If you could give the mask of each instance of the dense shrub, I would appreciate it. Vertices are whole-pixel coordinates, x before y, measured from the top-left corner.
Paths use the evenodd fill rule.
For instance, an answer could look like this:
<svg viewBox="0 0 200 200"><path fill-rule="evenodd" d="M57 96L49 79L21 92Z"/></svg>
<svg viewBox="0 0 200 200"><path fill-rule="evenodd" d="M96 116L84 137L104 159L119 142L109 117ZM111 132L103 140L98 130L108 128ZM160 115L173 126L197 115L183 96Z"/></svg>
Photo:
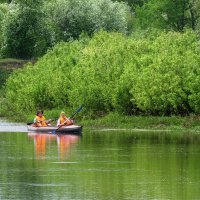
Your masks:
<svg viewBox="0 0 200 200"><path fill-rule="evenodd" d="M190 70L188 70L187 74L188 74L187 78L187 82L186 84L189 91L188 99L189 103L189 104L194 112L199 114L200 112L200 86L199 88L200 82L200 64L199 50L198 52L197 50L195 55L191 55L191 52L190 55L191 56L193 56L193 59L190 60L190 65L192 66ZM196 60L198 60L198 63L194 61ZM195 57L195 60L194 59Z"/></svg>
<svg viewBox="0 0 200 200"><path fill-rule="evenodd" d="M158 114L163 114L178 113L183 112L185 113L191 111L190 106L188 103L188 96L191 92L187 85L188 85L188 77L195 66L199 66L199 53L197 39L195 34L189 32L182 34L172 32L167 34L162 34L155 40L151 46L151 50L148 54L145 62L145 66L141 69L140 73L135 75L135 87L131 91L134 101L136 101L139 108L147 112ZM191 83L194 80L190 80Z"/></svg>
<svg viewBox="0 0 200 200"><path fill-rule="evenodd" d="M87 38L82 40L59 44L51 51L37 62L34 66L30 65L23 69L16 71L8 80L6 90L7 102L12 110L19 113L23 111L33 111L37 108L53 109L69 107L75 108L83 102L85 105L85 114L92 116L103 115L111 111L117 111L126 114L131 114L138 113L166 115L173 114L186 114L190 112L199 112L200 105L199 98L200 91L199 86L199 70L200 60L197 36L193 32L179 33L171 32L167 33L163 33L156 37L150 35L146 38L136 39L133 37L127 37L117 33L109 33L102 31L95 34L91 41Z"/></svg>
<svg viewBox="0 0 200 200"><path fill-rule="evenodd" d="M7 79L11 73L12 71L7 69L1 68L0 69L0 89L3 87Z"/></svg>
<svg viewBox="0 0 200 200"><path fill-rule="evenodd" d="M100 33L95 35L88 45L84 48L83 53L82 59L78 63L76 71L73 71L73 75L77 77L77 80L72 86L70 93L69 92L70 103L73 104L79 99L79 104L83 101L86 107L87 107L87 111L91 114L96 113L99 115L106 113L113 109L113 105L112 101L114 92L116 88L118 80L124 68L124 64L129 62L125 49L128 44L128 40L120 34L116 33L109 34L105 32Z"/></svg>
<svg viewBox="0 0 200 200"><path fill-rule="evenodd" d="M51 109L56 107L60 107L68 105L68 91L71 86L71 81L73 82L74 77L71 76L71 71L76 64L81 50L83 45L81 42L74 41L73 43L59 44L55 48L42 58L33 66L32 64L28 64L25 68L16 70L8 80L6 90L6 94L10 110L14 110L17 114L23 111L28 112L34 111L39 108L46 109Z"/></svg>

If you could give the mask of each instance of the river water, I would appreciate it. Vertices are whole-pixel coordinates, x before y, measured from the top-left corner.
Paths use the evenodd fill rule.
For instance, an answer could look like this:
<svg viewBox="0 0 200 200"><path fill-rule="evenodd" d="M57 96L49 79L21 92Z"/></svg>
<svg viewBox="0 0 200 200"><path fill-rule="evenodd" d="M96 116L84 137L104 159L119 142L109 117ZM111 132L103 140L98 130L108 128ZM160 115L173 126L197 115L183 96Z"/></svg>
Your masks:
<svg viewBox="0 0 200 200"><path fill-rule="evenodd" d="M175 132L121 131L83 130L82 136L70 135L60 135L28 133L24 124L12 124L5 122L0 122L0 199L41 199L54 200L58 199L81 200L103 200L164 199L200 199L200 135L191 133Z"/></svg>

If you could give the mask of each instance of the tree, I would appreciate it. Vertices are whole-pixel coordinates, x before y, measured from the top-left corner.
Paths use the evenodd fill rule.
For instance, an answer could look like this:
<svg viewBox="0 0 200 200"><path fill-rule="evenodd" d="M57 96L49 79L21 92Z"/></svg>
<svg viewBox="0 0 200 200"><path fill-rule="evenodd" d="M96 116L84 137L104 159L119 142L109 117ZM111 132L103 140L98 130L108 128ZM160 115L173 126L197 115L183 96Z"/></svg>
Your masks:
<svg viewBox="0 0 200 200"><path fill-rule="evenodd" d="M134 11L136 7L139 6L140 6L140 7L144 5L145 2L148 2L148 0L114 0L120 2L124 2L128 4Z"/></svg>
<svg viewBox="0 0 200 200"><path fill-rule="evenodd" d="M3 53L6 57L10 57L23 58L23 59L35 57L42 55L46 51L47 47L51 45L51 39L49 31L46 27L44 17L41 11L41 5L40 1L34 1L34 2L27 0L23 0L12 3L12 7L10 9L3 22L3 50L2 48Z"/></svg>
<svg viewBox="0 0 200 200"><path fill-rule="evenodd" d="M13 1L11 0L0 0L0 3L11 3Z"/></svg>
<svg viewBox="0 0 200 200"><path fill-rule="evenodd" d="M198 18L197 9L195 9L195 5L197 4L197 0L164 0L160 1L154 0L150 0L141 7L137 7L136 11L137 25L143 29L150 27L162 29L172 29L176 31L183 31L185 27L186 28L191 28L195 30Z"/></svg>
<svg viewBox="0 0 200 200"><path fill-rule="evenodd" d="M200 1L198 0L191 0L190 8L190 12L192 17L192 22L191 20L192 25L192 27L193 25L195 30L195 26L199 31L200 27Z"/></svg>
<svg viewBox="0 0 200 200"><path fill-rule="evenodd" d="M8 5L6 4L0 4L0 50L1 50L3 41L3 37L2 33L3 29L2 23L4 19L6 14L8 11ZM1 52L0 53L0 58L1 56Z"/></svg>
<svg viewBox="0 0 200 200"><path fill-rule="evenodd" d="M62 41L68 41L72 39L78 39L83 32L90 36L95 32L101 29L104 29L108 31L118 31L126 34L128 32L130 15L130 7L124 3L114 2L110 0L66 0L46 1L48 0L13 0L9 7L9 11L2 22L3 42L3 46L2 51L4 55L8 57L27 58L37 57L44 54L48 48L53 46L56 43Z"/></svg>
<svg viewBox="0 0 200 200"><path fill-rule="evenodd" d="M54 27L57 34L59 40L69 41L71 39L75 39L79 38L80 34L84 32L90 35L99 30L104 29L108 31L117 31L127 33L128 29L128 17L130 9L126 4L117 2L113 2L110 0L79 0L75 1L69 0L58 0L54 1L46 2L44 11L52 22L52 27Z"/></svg>

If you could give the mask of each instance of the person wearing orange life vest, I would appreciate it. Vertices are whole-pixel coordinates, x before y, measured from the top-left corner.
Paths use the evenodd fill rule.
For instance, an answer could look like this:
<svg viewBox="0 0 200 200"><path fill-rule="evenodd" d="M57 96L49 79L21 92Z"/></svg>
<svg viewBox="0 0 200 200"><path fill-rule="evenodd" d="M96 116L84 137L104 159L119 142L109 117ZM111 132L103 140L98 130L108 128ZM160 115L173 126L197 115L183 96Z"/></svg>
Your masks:
<svg viewBox="0 0 200 200"><path fill-rule="evenodd" d="M43 115L43 111L37 111L36 117L34 119L34 126L39 127L45 126L49 126L50 124L48 123L52 120L46 120L46 119Z"/></svg>
<svg viewBox="0 0 200 200"><path fill-rule="evenodd" d="M65 126L72 125L73 124L73 120L70 119L66 117L65 112L61 112L60 115L60 116L57 122L57 126Z"/></svg>

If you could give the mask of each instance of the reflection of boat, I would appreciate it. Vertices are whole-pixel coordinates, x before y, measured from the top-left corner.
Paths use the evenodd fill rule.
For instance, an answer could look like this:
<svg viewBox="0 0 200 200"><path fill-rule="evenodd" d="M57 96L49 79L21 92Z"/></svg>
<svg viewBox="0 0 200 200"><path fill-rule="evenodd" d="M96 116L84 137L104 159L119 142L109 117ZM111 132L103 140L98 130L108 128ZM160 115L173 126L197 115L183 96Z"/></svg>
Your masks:
<svg viewBox="0 0 200 200"><path fill-rule="evenodd" d="M60 134L62 135L58 135L57 140L58 152L61 160L65 160L63 159L70 153L71 147L73 144L77 142L80 138L80 136L74 135L64 135Z"/></svg>
<svg viewBox="0 0 200 200"><path fill-rule="evenodd" d="M37 159L40 158L40 159L43 158L44 160L46 153L46 147L47 143L51 143L52 140L56 140L56 136L58 135L49 134L45 134L33 133L28 133L28 137L34 140L34 144L36 157Z"/></svg>
<svg viewBox="0 0 200 200"><path fill-rule="evenodd" d="M82 126L76 125L63 126L59 128L60 127L54 126L39 127L35 127L30 125L31 126L27 126L28 130L29 131L40 132L44 132L42 133L46 132L49 133L47 132L55 133L53 132L58 133L66 134L70 133L77 134L81 134L82 130Z"/></svg>
<svg viewBox="0 0 200 200"><path fill-rule="evenodd" d="M64 159L68 154L69 153L72 146L72 144L76 143L80 138L80 136L78 135L74 135L66 134L68 135L58 134L45 134L37 132L29 132L28 135L29 138L34 140L34 144L36 156L37 159L44 159L46 155L46 150L47 144L50 145L52 141L56 141L57 143L58 151L60 159Z"/></svg>

